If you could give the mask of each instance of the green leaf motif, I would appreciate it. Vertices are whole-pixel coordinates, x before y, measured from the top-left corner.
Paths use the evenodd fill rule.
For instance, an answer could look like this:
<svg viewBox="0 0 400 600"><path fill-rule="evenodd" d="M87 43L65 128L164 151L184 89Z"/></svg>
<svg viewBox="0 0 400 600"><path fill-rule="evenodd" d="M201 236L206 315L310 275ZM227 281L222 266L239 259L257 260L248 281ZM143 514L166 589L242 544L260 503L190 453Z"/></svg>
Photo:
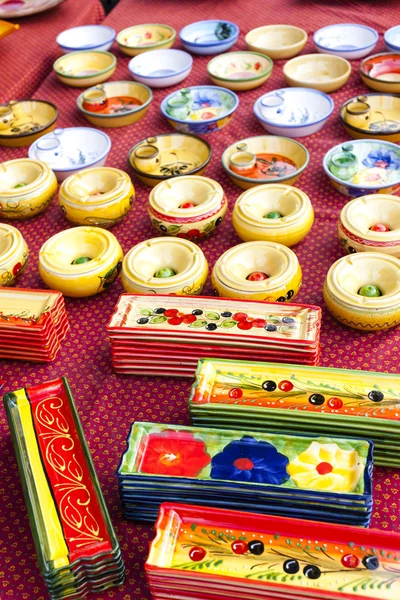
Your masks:
<svg viewBox="0 0 400 600"><path fill-rule="evenodd" d="M152 310L148 309L141 309L140 312L140 314L147 316L151 316L153 314Z"/></svg>
<svg viewBox="0 0 400 600"><path fill-rule="evenodd" d="M220 315L218 313L209 311L211 312L209 312L205 313L205 317L208 319L213 320L218 320L220 319Z"/></svg>
<svg viewBox="0 0 400 600"><path fill-rule="evenodd" d="M174 225L169 225L167 229L167 232L170 233L178 233L180 231L181 227L182 226Z"/></svg>
<svg viewBox="0 0 400 600"><path fill-rule="evenodd" d="M236 321L232 320L224 320L220 325L221 327L226 328L231 328L235 326L236 325Z"/></svg>
<svg viewBox="0 0 400 600"><path fill-rule="evenodd" d="M168 319L165 316L161 315L154 317L151 318L150 323L155 324L159 324L164 322Z"/></svg>
<svg viewBox="0 0 400 600"><path fill-rule="evenodd" d="M207 323L207 321L198 319L197 320L190 324L189 323L189 327L195 328L199 328L205 326Z"/></svg>

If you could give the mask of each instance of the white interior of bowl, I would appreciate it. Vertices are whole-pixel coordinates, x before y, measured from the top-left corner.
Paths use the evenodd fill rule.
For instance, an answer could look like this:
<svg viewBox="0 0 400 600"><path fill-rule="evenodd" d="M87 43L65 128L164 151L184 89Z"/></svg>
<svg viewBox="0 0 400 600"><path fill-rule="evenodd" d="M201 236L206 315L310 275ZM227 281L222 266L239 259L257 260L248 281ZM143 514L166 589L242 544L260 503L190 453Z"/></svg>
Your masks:
<svg viewBox="0 0 400 600"><path fill-rule="evenodd" d="M127 257L129 261L129 266L133 276L143 282L150 282L154 285L158 285L174 284L180 278L192 269L193 267L196 254L191 246L179 243L175 243L175 240L163 239L155 243L150 240L137 246L131 251ZM154 273L163 268L169 268L173 270L176 275L166 278L156 278Z"/></svg>
<svg viewBox="0 0 400 600"><path fill-rule="evenodd" d="M126 183L123 173L115 169L107 168L95 168L82 171L67 179L64 184L64 188L75 202L95 204L104 202L111 199L122 190L122 184Z"/></svg>
<svg viewBox="0 0 400 600"><path fill-rule="evenodd" d="M384 35L385 39L386 42L394 46L399 47L400 47L400 26L398 25L387 30Z"/></svg>
<svg viewBox="0 0 400 600"><path fill-rule="evenodd" d="M57 43L61 46L71 49L76 49L76 50L93 48L104 45L112 41L115 36L115 32L111 27L99 25L87 25L83 26L75 27L64 31L57 36Z"/></svg>
<svg viewBox="0 0 400 600"><path fill-rule="evenodd" d="M36 183L43 174L43 167L40 163L32 161L28 159L23 159L16 162L12 161L2 164L0 170L0 193L11 192L14 194L23 194L27 192L29 187Z"/></svg>
<svg viewBox="0 0 400 600"><path fill-rule="evenodd" d="M251 220L257 221L257 225L263 227L283 227L297 218L303 206L303 200L301 194L291 187L267 185L265 186L257 186L245 193L239 202L240 209L243 211L243 215ZM265 218L265 215L271 212L277 212L281 214L283 218L273 219Z"/></svg>
<svg viewBox="0 0 400 600"><path fill-rule="evenodd" d="M333 102L327 95L317 90L305 88L283 88L264 95L255 102L254 109L257 117L270 123L279 125L302 126L310 125L328 117L331 113L333 108ZM279 98L284 101L278 103Z"/></svg>
<svg viewBox="0 0 400 600"><path fill-rule="evenodd" d="M91 271L99 267L106 258L111 248L111 234L100 228L77 227L63 231L48 240L42 247L40 254L40 259L47 270L54 273L70 276L75 273L80 274ZM82 257L86 257L92 259L88 262L79 264L72 264L76 259Z"/></svg>
<svg viewBox="0 0 400 600"><path fill-rule="evenodd" d="M314 40L317 45L327 49L339 51L349 51L362 49L372 45L377 42L377 37L376 32L369 28L361 25L353 24L337 24L325 27L316 32Z"/></svg>
<svg viewBox="0 0 400 600"><path fill-rule="evenodd" d="M370 196L370 198L366 197L357 198L344 207L343 212L343 219L344 225L357 235L372 239L387 240L388 242L394 239L399 239L400 229L400 199L395 198ZM369 230L372 226L379 223L388 226L390 231L382 233Z"/></svg>
<svg viewBox="0 0 400 600"><path fill-rule="evenodd" d="M152 190L151 197L151 203L154 208L164 213L173 213L180 217L191 216L207 212L213 208L218 200L222 200L223 192L221 187L215 182L202 177L187 177L171 179L161 183ZM193 208L179 208L183 203L191 203L195 205Z"/></svg>
<svg viewBox="0 0 400 600"><path fill-rule="evenodd" d="M397 295L400 291L400 272L398 264L388 260L386 256L370 253L363 253L358 255L344 260L340 262L334 272L334 281L338 289L343 291L361 303L371 302L375 303L383 298L385 302L387 297ZM358 294L360 288L367 285L373 285L378 287L382 295L376 298L366 298Z"/></svg>
<svg viewBox="0 0 400 600"><path fill-rule="evenodd" d="M253 287L258 284L264 288L268 279L276 278L284 274L288 266L288 260L286 255L280 250L273 247L264 247L260 246L258 249L253 246L242 247L239 245L227 256L223 257L220 263L225 275L232 279L233 282L240 282L242 285L246 283ZM262 272L269 278L260 282L247 281L247 277L254 272Z"/></svg>
<svg viewBox="0 0 400 600"><path fill-rule="evenodd" d="M129 64L129 68L132 73L144 77L155 78L175 75L180 73L191 67L193 60L191 56L186 52L174 49L166 49L164 50L154 50L144 53L138 55L131 60Z"/></svg>

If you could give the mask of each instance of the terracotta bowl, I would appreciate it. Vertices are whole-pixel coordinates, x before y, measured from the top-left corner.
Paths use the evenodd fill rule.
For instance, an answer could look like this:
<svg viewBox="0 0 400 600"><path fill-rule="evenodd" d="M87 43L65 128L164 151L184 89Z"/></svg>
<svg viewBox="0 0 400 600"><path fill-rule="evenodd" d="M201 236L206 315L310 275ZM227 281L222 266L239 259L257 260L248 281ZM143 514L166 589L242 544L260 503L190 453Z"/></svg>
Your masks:
<svg viewBox="0 0 400 600"><path fill-rule="evenodd" d="M360 76L364 83L370 88L376 91L392 94L400 94L400 54L390 52L388 53L381 53L365 58L360 65Z"/></svg>
<svg viewBox="0 0 400 600"><path fill-rule="evenodd" d="M157 24L144 24L142 25L136 25L126 28L117 34L116 41L121 51L128 56L135 56L139 54L150 50L170 48L174 43L176 36L176 31L171 27L167 25Z"/></svg>
<svg viewBox="0 0 400 600"><path fill-rule="evenodd" d="M346 83L350 76L351 72L351 65L347 60L339 56L335 56L330 54L307 54L295 58L287 62L283 68L283 73L289 85L295 87L302 87L313 88L326 93L330 93L338 90Z"/></svg>
<svg viewBox="0 0 400 600"><path fill-rule="evenodd" d="M245 41L249 50L262 53L275 60L288 59L293 57L300 53L307 43L308 35L306 31L300 28L289 25L268 25L251 30L245 37Z"/></svg>
<svg viewBox="0 0 400 600"><path fill-rule="evenodd" d="M358 139L379 139L394 142L400 142L400 99L398 96L377 93L358 96L350 99L343 104L339 110L339 116L348 134L352 137Z"/></svg>
<svg viewBox="0 0 400 600"><path fill-rule="evenodd" d="M28 247L21 233L13 226L2 223L0 223L0 286L10 286L14 284L16 279L23 271L26 265L28 258Z"/></svg>
<svg viewBox="0 0 400 600"><path fill-rule="evenodd" d="M39 100L23 100L19 101L11 101L7 104L0 105L0 146L16 147L27 146L43 135L53 130L58 116L58 110L56 106L50 102Z"/></svg>
<svg viewBox="0 0 400 600"><path fill-rule="evenodd" d="M273 66L272 60L263 54L256 52L231 52L217 56L210 61L207 66L208 75L214 84L218 86L222 86L234 91L247 91L258 87L264 84L270 76L272 72Z"/></svg>
<svg viewBox="0 0 400 600"><path fill-rule="evenodd" d="M112 54L108 52L92 50L87 50L83 51L79 51L66 54L55 61L53 68L58 79L65 84L74 87L89 87L107 81L115 71L117 63L116 57Z"/></svg>

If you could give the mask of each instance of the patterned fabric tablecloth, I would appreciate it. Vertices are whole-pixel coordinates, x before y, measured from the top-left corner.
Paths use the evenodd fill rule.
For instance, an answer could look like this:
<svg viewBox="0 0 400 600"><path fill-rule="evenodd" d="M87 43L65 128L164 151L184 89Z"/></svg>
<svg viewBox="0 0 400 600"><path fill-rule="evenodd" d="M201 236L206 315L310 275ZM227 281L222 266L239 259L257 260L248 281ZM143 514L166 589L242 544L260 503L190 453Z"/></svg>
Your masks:
<svg viewBox="0 0 400 600"><path fill-rule="evenodd" d="M126 585L98 596L98 600L148 600L150 596L145 580L143 565L153 532L151 528L124 521L120 509L115 472L131 422L137 420L189 424L186 402L191 381L179 379L117 376L113 373L105 327L122 288L118 281L107 294L89 299L67 300L71 330L55 363L47 366L0 361L0 376L6 380L5 391L64 375L69 378L111 516L121 543L127 567ZM239 24L242 32L236 48L244 49L244 34L254 27L273 22L297 24L307 29L311 38L304 52L313 52L312 33L323 25L341 22L359 22L376 27L380 34L397 22L396 2L377 2L289 0L270 0L255 4L252 0L198 0L195 4L178 0L122 0L104 21L118 31L131 24L151 22L168 23L179 31L183 25L203 18L226 18ZM354 61L352 77L341 90L333 95L335 110L326 127L312 137L301 139L311 153L310 165L296 184L309 195L316 211L315 224L306 239L295 248L304 272L304 282L297 301L323 305L322 284L329 266L342 255L336 232L338 214L347 199L332 188L322 169L322 157L331 146L348 139L337 117L337 109L348 98L367 91L358 75L359 61ZM0 584L0 597L6 599L43 600L48 596L38 571L28 520L9 432L1 408L0 483L2 542L0 546L5 576ZM393 372L399 371L399 331L366 334L345 328L331 318L324 308L321 365ZM223 171L220 160L223 150L236 140L251 135L263 135L263 130L252 113L253 103L263 92L285 86L282 70L283 61L276 61L271 77L263 87L240 95L240 105L231 123L221 132L206 136L213 148L213 158L205 174L219 181L227 193L230 209L241 191L233 185ZM169 126L158 110L160 102L172 89L155 91L153 102L146 117L135 126L107 131L113 144L107 164L131 172L127 165L127 154L132 145L147 136L170 131ZM19 285L26 287L43 287L37 271L38 250L45 239L68 226L55 202L45 213L32 221L18 224L30 247L30 259ZM374 478L375 505L372 526L387 530L399 530L399 483L400 471L376 468ZM154 236L146 211L149 189L135 181L136 201L130 214L112 230L126 251L138 242ZM54 102L60 109L59 127L88 125L74 104L80 91L63 86L51 72L33 96ZM233 229L228 215L216 236L201 243L211 268L220 254L240 241ZM184 85L209 84L206 71L207 58L195 57L193 71ZM128 60L115 46L118 67L112 79L129 79ZM0 154L6 160L25 155L26 149L2 149ZM382 36L375 52L384 50ZM204 293L212 293L209 283ZM38 76L29 68L30 77Z"/></svg>

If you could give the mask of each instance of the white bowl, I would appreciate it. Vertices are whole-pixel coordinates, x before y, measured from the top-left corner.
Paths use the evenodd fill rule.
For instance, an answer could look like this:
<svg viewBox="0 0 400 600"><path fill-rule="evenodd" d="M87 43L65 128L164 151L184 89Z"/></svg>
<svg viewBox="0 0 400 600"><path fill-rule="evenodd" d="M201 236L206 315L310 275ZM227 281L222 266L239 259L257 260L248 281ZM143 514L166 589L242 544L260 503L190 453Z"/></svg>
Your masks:
<svg viewBox="0 0 400 600"><path fill-rule="evenodd" d="M111 46L116 36L116 32L112 27L101 25L86 25L65 30L57 36L56 41L63 53L67 53L82 50L88 50L107 51Z"/></svg>
<svg viewBox="0 0 400 600"><path fill-rule="evenodd" d="M162 49L149 51L138 55L131 59L128 65L129 70L134 80L151 87L158 88L172 86L177 84L184 80L190 73L193 65L193 60L190 54L181 50L173 49Z"/></svg>
<svg viewBox="0 0 400 600"><path fill-rule="evenodd" d="M292 87L294 88L283 88L266 94L257 99L254 105L254 112L264 129L274 135L290 137L302 137L311 135L322 129L334 108L334 102L328 95L321 91L310 88Z"/></svg>
<svg viewBox="0 0 400 600"><path fill-rule="evenodd" d="M85 127L73 127L64 129L56 129L52 132L45 135L36 140L30 147L28 153L29 158L44 162L52 169L56 176L58 181L62 181L71 174L90 167L99 167L104 165L111 148L111 141L108 135L97 129Z"/></svg>
<svg viewBox="0 0 400 600"><path fill-rule="evenodd" d="M315 32L313 39L318 52L332 54L346 59L353 60L364 57L371 53L378 41L379 35L375 29L359 24L337 24L324 27Z"/></svg>
<svg viewBox="0 0 400 600"><path fill-rule="evenodd" d="M384 34L384 39L387 50L391 52L400 52L400 24L387 30Z"/></svg>
<svg viewBox="0 0 400 600"><path fill-rule="evenodd" d="M203 55L209 55L223 53L230 49L236 42L239 36L240 31L238 26L231 22L222 19L220 20L206 20L193 23L183 28L179 34L182 43L185 49L193 53Z"/></svg>

